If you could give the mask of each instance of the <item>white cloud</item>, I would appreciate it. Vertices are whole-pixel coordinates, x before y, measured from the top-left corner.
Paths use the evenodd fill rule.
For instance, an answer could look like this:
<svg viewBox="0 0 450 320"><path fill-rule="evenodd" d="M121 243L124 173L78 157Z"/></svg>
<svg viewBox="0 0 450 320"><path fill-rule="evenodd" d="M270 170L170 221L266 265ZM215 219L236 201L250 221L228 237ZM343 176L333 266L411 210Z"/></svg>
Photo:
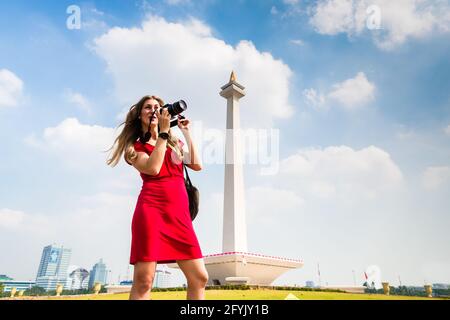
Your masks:
<svg viewBox="0 0 450 320"><path fill-rule="evenodd" d="M360 35L367 29L366 27L369 16L366 11L372 5L380 7L381 29L371 33L376 44L380 48L386 50L391 50L405 43L408 39L417 38L423 38L439 32L445 33L450 31L450 6L448 1L414 0L398 0L394 1L388 0L321 0L312 7L310 7L310 24L315 28L318 33L328 35L334 35L347 32L348 36Z"/></svg>
<svg viewBox="0 0 450 320"><path fill-rule="evenodd" d="M317 32L321 34L334 35L344 32L351 32L353 25L353 21L352 17L353 9L353 0L332 0L328 1L319 1L314 9L314 13L309 22L314 26Z"/></svg>
<svg viewBox="0 0 450 320"><path fill-rule="evenodd" d="M247 213L249 225L253 225L259 223L265 223L270 224L276 218L280 217L272 214L277 213L281 214L298 210L304 204L304 199L297 194L292 190L276 188L269 186L256 186L248 189L246 193L246 206L248 209L248 213Z"/></svg>
<svg viewBox="0 0 450 320"><path fill-rule="evenodd" d="M299 190L306 200L312 199L305 195L321 198L338 198L345 201L350 201L360 199L375 199L384 192L398 188L402 184L403 174L387 152L379 148L372 146L359 150L355 150L347 146L332 146L324 149L314 148L301 149L295 154L281 161L280 168L283 178L290 182L292 188Z"/></svg>
<svg viewBox="0 0 450 320"><path fill-rule="evenodd" d="M335 84L332 91L328 95L329 98L335 100L348 109L352 109L356 107L359 107L369 102L374 99L375 85L368 80L366 76L363 72L359 72L354 78L346 80L341 83Z"/></svg>
<svg viewBox="0 0 450 320"><path fill-rule="evenodd" d="M412 130L404 132L398 132L396 135L397 139L402 140L407 140L416 137L416 133Z"/></svg>
<svg viewBox="0 0 450 320"><path fill-rule="evenodd" d="M348 110L356 109L365 105L374 99L376 86L368 80L364 72L359 72L355 77L333 85L331 91L325 94L319 93L313 88L303 90L303 95L305 98L307 103L316 109L327 109L330 100L338 103L338 105Z"/></svg>
<svg viewBox="0 0 450 320"><path fill-rule="evenodd" d="M105 14L103 11L99 10L98 9L94 7L94 8L91 9L91 12L97 15L102 16Z"/></svg>
<svg viewBox="0 0 450 320"><path fill-rule="evenodd" d="M77 92L73 92L71 89L67 89L64 93L64 96L66 100L70 103L74 105L78 108L88 113L88 114L92 114L92 108L91 104L86 97L85 97L81 94Z"/></svg>
<svg viewBox="0 0 450 320"><path fill-rule="evenodd" d="M429 189L429 190L436 189L440 187L449 182L450 182L450 167L446 166L442 166L440 167L429 167L424 171L422 179L424 188Z"/></svg>
<svg viewBox="0 0 450 320"><path fill-rule="evenodd" d="M20 211L11 210L6 208L2 209L0 209L0 227L13 229L19 226L22 222L24 218L24 213Z"/></svg>
<svg viewBox="0 0 450 320"><path fill-rule="evenodd" d="M314 89L306 89L302 92L307 101L307 103L316 109L320 109L324 107L325 105L325 96L322 94L316 93L318 92Z"/></svg>
<svg viewBox="0 0 450 320"><path fill-rule="evenodd" d="M274 6L272 6L271 9L270 13L273 15L277 15L279 13L277 8Z"/></svg>
<svg viewBox="0 0 450 320"><path fill-rule="evenodd" d="M38 137L35 133L27 137L25 142L31 146L52 154L64 163L72 168L94 170L106 165L106 160L108 153L104 152L111 147L117 134L114 129L95 125L88 125L82 124L75 118L67 118L55 127L49 127L44 130L42 135Z"/></svg>
<svg viewBox="0 0 450 320"><path fill-rule="evenodd" d="M303 40L299 39L294 39L290 40L290 43L295 44L293 45L304 46L305 44L305 42Z"/></svg>
<svg viewBox="0 0 450 320"><path fill-rule="evenodd" d="M400 124L398 124L396 129L396 133L395 135L398 140L403 140L401 141L409 140L413 139L418 138L418 134L412 129L407 127L407 126Z"/></svg>
<svg viewBox="0 0 450 320"><path fill-rule="evenodd" d="M49 217L42 214L37 213L32 215L19 210L13 210L6 208L2 208L4 209L0 209L0 231L3 227L3 231L8 231L29 233L29 236L34 235L39 236L46 235L50 235L52 231L50 223Z"/></svg>
<svg viewBox="0 0 450 320"><path fill-rule="evenodd" d="M248 87L247 94L241 101L242 126L271 127L273 119L286 119L295 112L289 101L289 82L292 72L289 67L280 60L274 59L270 53L258 51L250 41L241 41L234 47L213 36L210 27L197 19L175 23L156 16L149 16L139 28L114 28L94 40L93 50L106 61L108 71L114 79L117 97L121 103L128 105L135 103L144 94L157 94L169 102L184 98L188 104L188 116L195 120L201 120L212 126L219 127L225 122L217 120L225 118L226 102L219 94L220 86L228 82L231 70L235 70L238 82Z"/></svg>
<svg viewBox="0 0 450 320"><path fill-rule="evenodd" d="M170 5L175 5L188 4L192 2L189 0L165 0L166 3Z"/></svg>
<svg viewBox="0 0 450 320"><path fill-rule="evenodd" d="M23 86L23 81L17 76L12 72L6 69L0 69L0 107L12 107L17 106L22 96Z"/></svg>
<svg viewBox="0 0 450 320"><path fill-rule="evenodd" d="M450 125L448 125L445 129L444 127L444 132L448 135L450 136Z"/></svg>
<svg viewBox="0 0 450 320"><path fill-rule="evenodd" d="M295 5L299 3L299 0L283 0L283 3L289 5Z"/></svg>

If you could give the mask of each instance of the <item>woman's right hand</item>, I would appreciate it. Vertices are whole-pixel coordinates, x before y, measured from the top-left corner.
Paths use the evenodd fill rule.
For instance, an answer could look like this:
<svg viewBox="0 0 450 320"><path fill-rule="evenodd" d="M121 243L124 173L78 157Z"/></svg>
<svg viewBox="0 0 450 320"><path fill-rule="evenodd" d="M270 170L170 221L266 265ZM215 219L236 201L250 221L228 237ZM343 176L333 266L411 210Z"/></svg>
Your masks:
<svg viewBox="0 0 450 320"><path fill-rule="evenodd" d="M162 114L158 111L156 112L158 120L159 128L160 128L160 132L168 132L170 128L170 121L171 117L169 113L167 108L165 108L162 110Z"/></svg>

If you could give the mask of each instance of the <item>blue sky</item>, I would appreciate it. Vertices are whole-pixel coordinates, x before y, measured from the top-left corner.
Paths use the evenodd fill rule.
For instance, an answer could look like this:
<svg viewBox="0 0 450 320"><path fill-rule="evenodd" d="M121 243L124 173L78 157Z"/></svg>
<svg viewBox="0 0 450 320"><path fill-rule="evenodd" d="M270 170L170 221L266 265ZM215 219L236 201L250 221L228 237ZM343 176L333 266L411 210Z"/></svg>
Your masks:
<svg viewBox="0 0 450 320"><path fill-rule="evenodd" d="M233 68L248 93L241 101L243 128L277 128L280 133L280 172L271 176L260 176L258 166L246 165L245 180L247 199L249 250L258 253L305 259L305 268L286 273L278 282L303 284L307 280L317 281L316 265L320 261L323 277L331 284L352 283L352 268L357 271L359 281L367 265L379 265L385 279L395 282L400 273L404 283L449 282L450 258L448 247L450 172L450 5L448 1L425 1L420 7L416 0L403 0L393 4L383 0L374 1L381 10L381 30L368 30L358 21L366 0L341 1L341 6L329 6L335 0L307 1L203 1L18 1L0 4L0 135L3 152L0 164L0 248L12 257L1 263L0 272L21 279L34 279L43 246L55 242L74 248L72 263L89 268L102 256L109 265L115 280L126 272L129 250L129 223L140 186L140 176L124 163L113 169L104 166L105 154L99 154L113 143L113 129L121 122L120 115L144 94L157 93L170 102L183 97L189 102L192 120L201 121L205 128L225 128L225 101L217 95ZM220 252L223 179L223 165L209 164L193 177L202 191L203 209L195 226L206 254ZM67 7L73 3L81 8L81 30L66 29Z"/></svg>

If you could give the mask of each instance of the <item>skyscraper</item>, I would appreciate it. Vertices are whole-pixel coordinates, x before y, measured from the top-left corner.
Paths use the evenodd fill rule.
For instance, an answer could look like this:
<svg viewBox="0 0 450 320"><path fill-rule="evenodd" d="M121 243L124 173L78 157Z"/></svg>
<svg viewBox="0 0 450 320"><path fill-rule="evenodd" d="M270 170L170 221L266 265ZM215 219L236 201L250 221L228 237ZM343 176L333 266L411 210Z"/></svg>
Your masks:
<svg viewBox="0 0 450 320"><path fill-rule="evenodd" d="M73 266L69 266L67 274L68 274L68 276L66 284L68 290L73 290L88 289L89 276L89 272L85 269L84 268L72 265Z"/></svg>
<svg viewBox="0 0 450 320"><path fill-rule="evenodd" d="M66 248L53 244L48 246L44 247L36 279L36 285L43 288L48 291L51 290L55 290L58 283L59 284L66 285L67 273L67 269L69 265L71 253L71 249Z"/></svg>
<svg viewBox="0 0 450 320"><path fill-rule="evenodd" d="M92 288L97 281L103 285L105 285L107 281L107 274L108 272L106 268L106 265L104 264L102 259L100 259L100 261L94 265L90 273L89 284L89 288Z"/></svg>
<svg viewBox="0 0 450 320"><path fill-rule="evenodd" d="M168 269L167 265L162 265L160 268L155 270L155 277L153 283L153 288L166 288L171 287L172 274Z"/></svg>

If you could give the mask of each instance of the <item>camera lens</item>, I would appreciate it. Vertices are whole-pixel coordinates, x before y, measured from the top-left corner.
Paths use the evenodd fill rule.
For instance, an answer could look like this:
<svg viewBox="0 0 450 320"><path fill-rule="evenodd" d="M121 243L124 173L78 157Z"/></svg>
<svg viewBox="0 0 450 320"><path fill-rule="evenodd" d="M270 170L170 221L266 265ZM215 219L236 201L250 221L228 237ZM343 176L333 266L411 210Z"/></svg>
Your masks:
<svg viewBox="0 0 450 320"><path fill-rule="evenodd" d="M180 101L174 103L173 105L174 115L180 114L181 113L187 109L187 105L185 101L184 100L180 100Z"/></svg>
<svg viewBox="0 0 450 320"><path fill-rule="evenodd" d="M179 114L183 112L187 109L187 105L185 101L183 99L172 104L167 104L162 107L160 111L162 114L162 109L167 108L169 113L172 116L170 117L174 117Z"/></svg>

